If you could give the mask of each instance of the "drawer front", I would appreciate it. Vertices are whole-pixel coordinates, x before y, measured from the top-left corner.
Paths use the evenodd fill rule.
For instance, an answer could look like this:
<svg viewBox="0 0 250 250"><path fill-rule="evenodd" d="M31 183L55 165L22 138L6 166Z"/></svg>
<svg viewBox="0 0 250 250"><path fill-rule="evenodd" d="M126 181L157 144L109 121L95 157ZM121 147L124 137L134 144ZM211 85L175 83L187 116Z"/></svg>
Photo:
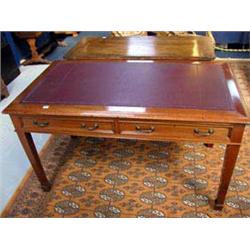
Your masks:
<svg viewBox="0 0 250 250"><path fill-rule="evenodd" d="M229 129L227 128L214 127L202 125L183 125L164 123L144 122L140 122L132 121L130 122L120 122L119 125L120 130L120 134L124 135L133 136L137 138L160 139L178 139L200 141L212 141L229 142Z"/></svg>
<svg viewBox="0 0 250 250"><path fill-rule="evenodd" d="M114 132L114 123L112 120L104 121L106 120L88 119L75 120L71 119L60 119L32 118L24 118L23 121L23 127L25 130L32 131L37 132L35 131L42 132L69 132L67 133L78 131L76 132L90 134L92 133L94 134L96 133L113 134Z"/></svg>

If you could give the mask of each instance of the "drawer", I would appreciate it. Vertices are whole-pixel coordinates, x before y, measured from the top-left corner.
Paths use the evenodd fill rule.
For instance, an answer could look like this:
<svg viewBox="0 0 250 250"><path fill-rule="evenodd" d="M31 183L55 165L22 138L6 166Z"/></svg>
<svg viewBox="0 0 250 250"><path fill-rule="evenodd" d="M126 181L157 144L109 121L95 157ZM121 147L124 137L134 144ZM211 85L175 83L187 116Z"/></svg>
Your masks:
<svg viewBox="0 0 250 250"><path fill-rule="evenodd" d="M78 131L76 132L89 134L94 133L98 133L113 134L114 132L114 123L112 120L108 120L86 119L66 119L46 118L24 118L23 121L23 128L28 131L41 132L66 132L68 133Z"/></svg>
<svg viewBox="0 0 250 250"><path fill-rule="evenodd" d="M119 124L120 134L125 135L131 136L137 138L153 139L172 139L200 141L228 142L229 140L229 128L223 128L211 126L201 125L188 125L152 122L130 121L126 122L120 121Z"/></svg>

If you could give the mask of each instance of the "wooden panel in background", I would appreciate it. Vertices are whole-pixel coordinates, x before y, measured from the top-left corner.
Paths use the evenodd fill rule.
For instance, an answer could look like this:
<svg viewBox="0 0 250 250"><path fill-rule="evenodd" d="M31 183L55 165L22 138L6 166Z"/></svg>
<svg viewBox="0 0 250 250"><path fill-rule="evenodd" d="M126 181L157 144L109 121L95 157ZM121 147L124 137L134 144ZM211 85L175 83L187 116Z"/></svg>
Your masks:
<svg viewBox="0 0 250 250"><path fill-rule="evenodd" d="M210 37L200 36L174 36L168 37L138 36L136 37L110 37L106 38L94 37L83 38L80 42L65 55L65 59L81 60L82 59L145 59L156 60L160 59L205 60L211 60L215 58L214 43Z"/></svg>

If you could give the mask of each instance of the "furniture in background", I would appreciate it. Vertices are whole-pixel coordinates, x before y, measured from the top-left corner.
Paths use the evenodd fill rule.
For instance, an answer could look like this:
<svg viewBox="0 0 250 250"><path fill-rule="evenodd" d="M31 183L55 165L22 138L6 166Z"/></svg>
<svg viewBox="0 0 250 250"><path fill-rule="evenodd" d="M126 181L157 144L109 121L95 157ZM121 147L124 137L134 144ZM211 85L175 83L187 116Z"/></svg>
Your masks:
<svg viewBox="0 0 250 250"><path fill-rule="evenodd" d="M250 38L250 32L211 32L215 40L218 45L229 45L238 44L243 46L241 47L248 46L249 48Z"/></svg>
<svg viewBox="0 0 250 250"><path fill-rule="evenodd" d="M68 52L63 58L71 60L92 59L138 59L161 60L171 59L174 60L211 60L215 58L214 47L213 41L209 37L201 36L176 36L162 37L148 36L116 37L90 37L82 38L79 43Z"/></svg>
<svg viewBox="0 0 250 250"><path fill-rule="evenodd" d="M204 35L208 35L214 41L215 45L215 50L217 51L218 55L223 55L223 53L228 53L228 57L232 57L234 55L242 55L237 57L242 57L248 59L250 58L250 32L213 32L209 31L207 32L195 32L198 34Z"/></svg>
<svg viewBox="0 0 250 250"><path fill-rule="evenodd" d="M1 77L2 78L6 86L8 84L17 77L20 73L20 71L16 62L10 45L7 41L3 33L1 33Z"/></svg>
<svg viewBox="0 0 250 250"><path fill-rule="evenodd" d="M9 93L7 87L1 77L1 99L9 96Z"/></svg>
<svg viewBox="0 0 250 250"><path fill-rule="evenodd" d="M53 33L57 34L72 35L73 37L77 37L78 36L78 32L74 31L56 31Z"/></svg>
<svg viewBox="0 0 250 250"><path fill-rule="evenodd" d="M160 37L162 36L166 37L164 36L194 36L196 35L195 32L191 32L185 31L184 32L178 31L158 31L152 32L153 31L149 32L153 35L160 36Z"/></svg>
<svg viewBox="0 0 250 250"><path fill-rule="evenodd" d="M209 36L214 43L214 48L216 51L229 53L232 52L240 53L241 52L245 53L243 57L247 59L247 52L250 59L250 32L212 32L208 31L206 32L182 31L146 31L148 32L142 31L131 31L133 32L125 31L126 32L120 31L114 31L111 36L125 37L142 35L145 36L147 35L160 37L179 36L198 36L196 35ZM228 57L233 56L230 54L228 54Z"/></svg>
<svg viewBox="0 0 250 250"><path fill-rule="evenodd" d="M116 37L123 37L138 36L146 36L148 35L147 31L112 31L111 36Z"/></svg>
<svg viewBox="0 0 250 250"><path fill-rule="evenodd" d="M241 54L240 57L242 56L246 58L250 59L250 32L211 32L211 34L216 42L215 50L219 52ZM227 40L224 38L227 37Z"/></svg>
<svg viewBox="0 0 250 250"><path fill-rule="evenodd" d="M36 42L37 38L41 35L42 32L15 32L16 35L21 39L25 39L27 42L29 46L31 53L31 58L23 62L23 65L36 64L47 64L51 63L50 61L42 58L43 54L39 53L36 46Z"/></svg>
<svg viewBox="0 0 250 250"><path fill-rule="evenodd" d="M69 45L63 40L58 39L58 35L59 36L63 35L65 39L65 36L72 35L73 37L77 37L78 36L78 32L66 31L55 31L54 34L55 34L57 39L56 38L58 46L65 47L66 47Z"/></svg>
<svg viewBox="0 0 250 250"><path fill-rule="evenodd" d="M196 35L195 32L191 32L171 31L112 31L111 36L118 37L122 37L139 36L146 36L150 35L159 36L181 36Z"/></svg>
<svg viewBox="0 0 250 250"><path fill-rule="evenodd" d="M221 210L223 206L240 147L245 126L250 120L239 94L235 80L228 65L222 62L210 61L202 61L195 63L188 61L162 61L148 62L135 60L123 61L78 60L66 60L55 62L3 111L11 116L17 134L39 180L44 191L50 191L51 185L46 176L32 138L31 133L35 132L39 133L66 134L76 136L84 136L114 138L165 141L193 141L211 144L216 143L227 144L218 192L214 208Z"/></svg>

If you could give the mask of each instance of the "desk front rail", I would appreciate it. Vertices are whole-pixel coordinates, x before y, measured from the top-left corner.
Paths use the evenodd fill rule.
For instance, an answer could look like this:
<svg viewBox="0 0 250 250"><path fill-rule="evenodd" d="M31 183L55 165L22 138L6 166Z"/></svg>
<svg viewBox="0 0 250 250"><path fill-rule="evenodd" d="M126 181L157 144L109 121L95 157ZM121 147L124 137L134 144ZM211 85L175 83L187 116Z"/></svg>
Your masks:
<svg viewBox="0 0 250 250"><path fill-rule="evenodd" d="M150 120L123 119L115 118L110 119L96 118L82 118L76 117L68 118L49 116L19 116L16 118L20 119L20 129L24 132L51 133L52 134L65 134L79 136L87 136L111 138L117 138L147 140L172 141L190 141L208 143L239 144L242 140L232 135L232 129L244 129L244 125L236 124L207 123L193 122L154 121Z"/></svg>

